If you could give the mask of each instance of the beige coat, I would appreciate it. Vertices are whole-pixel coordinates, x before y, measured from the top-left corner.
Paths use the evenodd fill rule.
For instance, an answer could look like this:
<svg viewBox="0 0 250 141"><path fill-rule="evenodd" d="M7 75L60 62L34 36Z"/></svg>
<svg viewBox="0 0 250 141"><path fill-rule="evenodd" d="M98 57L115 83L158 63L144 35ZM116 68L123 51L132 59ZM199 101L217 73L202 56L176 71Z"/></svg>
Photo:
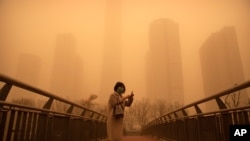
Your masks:
<svg viewBox="0 0 250 141"><path fill-rule="evenodd" d="M120 141L122 140L123 132L123 118L118 118L118 119L114 117L113 112L114 106L118 104L122 104L123 107L128 106L128 107L132 104L133 100L134 99L130 98L124 102L120 102L122 101L122 96L116 92L115 92L110 95L108 103L107 120L107 125L108 141Z"/></svg>

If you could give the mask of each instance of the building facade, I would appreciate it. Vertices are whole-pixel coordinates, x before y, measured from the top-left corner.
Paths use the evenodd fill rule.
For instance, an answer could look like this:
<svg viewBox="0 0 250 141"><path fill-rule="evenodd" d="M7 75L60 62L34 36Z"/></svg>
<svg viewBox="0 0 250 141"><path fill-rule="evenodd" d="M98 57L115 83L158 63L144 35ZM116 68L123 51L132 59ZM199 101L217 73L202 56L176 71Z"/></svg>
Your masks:
<svg viewBox="0 0 250 141"><path fill-rule="evenodd" d="M184 100L183 93L183 75L182 71L181 52L179 37L179 29L178 24L168 19L159 19L155 21L150 25L149 34L149 49L148 53L146 57L146 66L147 94L150 99L163 99L170 103L174 104L176 103L183 104Z"/></svg>
<svg viewBox="0 0 250 141"><path fill-rule="evenodd" d="M210 96L241 83L244 82L244 77L242 65L237 40L236 33L234 27L224 27L221 31L214 33L208 38L200 49L201 67L202 72L204 89L205 97ZM240 104L246 104L247 96L246 92L243 91L236 94L240 96L239 99ZM228 104L229 108L237 105L232 105L232 101L230 102L231 97L227 98L221 98L227 103L231 103L231 105ZM213 110L219 107L214 107L215 103L207 106L207 110Z"/></svg>

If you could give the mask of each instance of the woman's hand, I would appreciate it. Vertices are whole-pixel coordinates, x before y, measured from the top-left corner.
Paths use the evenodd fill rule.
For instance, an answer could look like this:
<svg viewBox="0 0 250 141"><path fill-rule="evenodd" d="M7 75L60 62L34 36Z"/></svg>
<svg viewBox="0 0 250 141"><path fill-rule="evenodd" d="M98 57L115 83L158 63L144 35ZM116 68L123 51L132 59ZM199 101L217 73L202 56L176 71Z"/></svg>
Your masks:
<svg viewBox="0 0 250 141"><path fill-rule="evenodd" d="M130 98L133 98L134 94L133 91L131 91Z"/></svg>
<svg viewBox="0 0 250 141"><path fill-rule="evenodd" d="M129 99L133 98L134 95L133 90L130 95L127 95L122 98L122 101L126 101L124 100Z"/></svg>
<svg viewBox="0 0 250 141"><path fill-rule="evenodd" d="M123 97L122 100L123 101L124 101L130 97L132 95L127 95Z"/></svg>

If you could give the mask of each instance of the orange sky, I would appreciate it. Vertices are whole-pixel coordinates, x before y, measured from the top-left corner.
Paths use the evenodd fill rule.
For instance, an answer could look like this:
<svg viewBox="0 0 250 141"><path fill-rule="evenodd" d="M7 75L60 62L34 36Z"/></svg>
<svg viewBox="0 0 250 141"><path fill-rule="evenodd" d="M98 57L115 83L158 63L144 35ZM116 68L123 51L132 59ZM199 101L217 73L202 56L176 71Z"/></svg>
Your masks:
<svg viewBox="0 0 250 141"><path fill-rule="evenodd" d="M250 3L246 0L193 0L189 1L183 0L122 0L121 19L122 25L121 29L122 45L122 80L127 84L128 92L133 89L138 99L145 97L145 55L148 50L148 39L149 25L155 20L162 18L166 18L172 20L179 24L181 50L183 65L184 87L185 103L189 103L204 97L199 56L199 49L207 38L213 33L219 31L225 26L234 26L236 29L239 47L242 59L245 78L250 79L249 53L250 39L250 19L249 15L250 11ZM51 77L56 38L58 34L67 33L71 34L74 38L76 42L76 55L80 56L83 60L84 66L84 77L88 80L86 92L91 93L99 94L101 73L102 57L105 32L105 24L106 0L70 0L72 1L50 0L38 2L31 0L21 1L11 0L0 3L0 33L0 59L1 67L0 72L18 79L17 71L19 57L23 54L31 54L37 56L41 59L39 82L34 86L50 91ZM76 99L88 96L76 95L72 97L68 95L62 95L69 98ZM24 76L23 80L29 83Z"/></svg>

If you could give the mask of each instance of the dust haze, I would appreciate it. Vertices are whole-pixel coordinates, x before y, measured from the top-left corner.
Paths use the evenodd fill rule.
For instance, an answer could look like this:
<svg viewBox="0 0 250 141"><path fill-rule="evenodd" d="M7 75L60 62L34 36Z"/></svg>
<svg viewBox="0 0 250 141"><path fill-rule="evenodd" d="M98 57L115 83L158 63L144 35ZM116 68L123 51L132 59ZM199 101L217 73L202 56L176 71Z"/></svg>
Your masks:
<svg viewBox="0 0 250 141"><path fill-rule="evenodd" d="M105 103L112 92L114 84L118 81L125 82L127 93L133 90L137 99L148 98L165 99L169 101L177 101L186 104L205 97L207 92L212 93L245 81L250 79L250 67L249 63L250 57L250 4L248 0L193 0L189 1L181 0L174 1L170 0L94 0L74 0L68 1L52 0L38 1L28 0L22 1L10 0L6 1L2 0L0 6L0 73L4 74L60 96L74 100L88 97L92 94L98 95L98 102ZM225 76L224 81L231 82L215 89L209 87L219 73L216 69L226 71L228 66L219 64L211 65L211 58L220 58L222 64L227 64L232 61L238 69L232 69L236 77L228 79L231 75ZM235 51L224 54L228 48Z"/></svg>

